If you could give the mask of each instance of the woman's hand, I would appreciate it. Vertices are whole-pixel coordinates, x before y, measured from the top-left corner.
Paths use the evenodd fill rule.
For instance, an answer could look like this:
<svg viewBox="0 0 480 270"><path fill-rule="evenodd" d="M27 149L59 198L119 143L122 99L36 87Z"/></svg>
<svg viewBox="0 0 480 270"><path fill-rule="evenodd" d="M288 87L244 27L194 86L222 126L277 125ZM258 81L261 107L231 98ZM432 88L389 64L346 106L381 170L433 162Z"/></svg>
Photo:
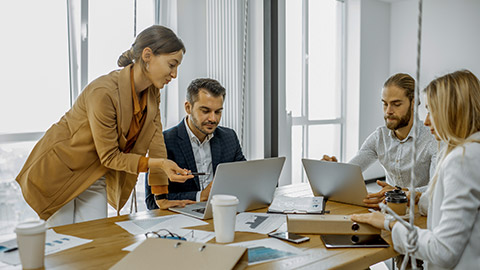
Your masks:
<svg viewBox="0 0 480 270"><path fill-rule="evenodd" d="M376 212L365 214L355 214L351 215L351 220L355 222L364 223L370 224L371 225L379 229L384 229L384 227L385 215L377 211L374 211Z"/></svg>
<svg viewBox="0 0 480 270"><path fill-rule="evenodd" d="M184 183L185 181L194 177L194 176L188 173L192 172L190 170L182 169L174 162L170 160L166 159L165 159L163 163L163 169L168 176L170 180L170 181Z"/></svg>
<svg viewBox="0 0 480 270"><path fill-rule="evenodd" d="M156 202L159 208L163 210L165 210L171 207L184 207L189 204L193 204L197 202L189 200L170 200L165 199L161 200L156 200Z"/></svg>
<svg viewBox="0 0 480 270"><path fill-rule="evenodd" d="M154 158L150 158L149 161L149 168L159 168L163 170L167 175L170 180L170 181L184 183L185 181L194 177L194 176L188 173L192 172L190 170L182 169L174 162L170 160L166 159Z"/></svg>

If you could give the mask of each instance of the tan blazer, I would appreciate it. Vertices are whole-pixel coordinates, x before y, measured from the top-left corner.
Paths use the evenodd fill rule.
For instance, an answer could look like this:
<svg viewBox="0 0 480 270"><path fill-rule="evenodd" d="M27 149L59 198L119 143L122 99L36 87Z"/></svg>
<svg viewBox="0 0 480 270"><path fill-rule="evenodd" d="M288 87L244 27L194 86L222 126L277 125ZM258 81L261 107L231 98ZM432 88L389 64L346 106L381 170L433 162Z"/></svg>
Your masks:
<svg viewBox="0 0 480 270"><path fill-rule="evenodd" d="M56 123L51 126L34 148L16 179L21 186L23 195L28 204L35 210L42 219L47 219L60 208L85 190L102 176L106 177L108 201L118 212L124 206L137 180L138 163L141 156L145 156L148 151L150 157L165 158L167 157L162 131L159 106L160 100L160 90L152 86L146 90L147 98L147 113L145 123L133 148L130 153L122 153L126 143L126 136L129 129L133 114L133 105L130 80L131 65L121 70L114 71L93 81L84 89L71 109ZM152 185L168 185L168 177L160 169L150 169L149 182Z"/></svg>

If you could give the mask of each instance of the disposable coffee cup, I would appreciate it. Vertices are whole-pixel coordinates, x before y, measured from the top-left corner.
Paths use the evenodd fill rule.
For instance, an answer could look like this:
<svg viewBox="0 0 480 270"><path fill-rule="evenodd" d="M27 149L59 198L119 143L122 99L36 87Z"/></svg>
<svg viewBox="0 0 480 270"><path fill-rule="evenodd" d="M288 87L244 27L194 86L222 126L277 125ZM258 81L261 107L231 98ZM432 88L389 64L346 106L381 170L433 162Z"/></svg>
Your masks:
<svg viewBox="0 0 480 270"><path fill-rule="evenodd" d="M216 241L218 243L228 243L233 242L234 238L236 218L237 208L239 201L236 196L228 195L214 195L211 200L213 214L213 218Z"/></svg>
<svg viewBox="0 0 480 270"><path fill-rule="evenodd" d="M406 196L404 195L398 195L394 196L390 196L386 197L385 201L386 201L388 207L401 216L406 215L407 205L408 200Z"/></svg>
<svg viewBox="0 0 480 270"><path fill-rule="evenodd" d="M39 220L37 221L29 221L18 224L15 229L15 232L17 236L17 243L21 262L23 269L36 269L44 267L45 241L46 235L46 225L44 220Z"/></svg>

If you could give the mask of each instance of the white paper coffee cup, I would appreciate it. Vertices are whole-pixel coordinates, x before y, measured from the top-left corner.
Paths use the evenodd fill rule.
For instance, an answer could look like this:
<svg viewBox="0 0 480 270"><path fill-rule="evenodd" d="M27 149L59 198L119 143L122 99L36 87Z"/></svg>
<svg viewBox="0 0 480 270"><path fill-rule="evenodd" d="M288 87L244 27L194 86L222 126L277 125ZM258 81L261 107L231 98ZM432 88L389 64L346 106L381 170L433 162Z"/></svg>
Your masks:
<svg viewBox="0 0 480 270"><path fill-rule="evenodd" d="M21 262L23 269L33 269L42 268L44 265L45 243L46 233L46 226L45 221L41 220L36 221L29 221L18 224L15 229L15 232L17 236L17 243Z"/></svg>
<svg viewBox="0 0 480 270"><path fill-rule="evenodd" d="M236 196L228 195L214 195L211 200L213 214L213 218L215 234L217 243L226 243L233 242L234 238L236 218L237 206L239 202Z"/></svg>

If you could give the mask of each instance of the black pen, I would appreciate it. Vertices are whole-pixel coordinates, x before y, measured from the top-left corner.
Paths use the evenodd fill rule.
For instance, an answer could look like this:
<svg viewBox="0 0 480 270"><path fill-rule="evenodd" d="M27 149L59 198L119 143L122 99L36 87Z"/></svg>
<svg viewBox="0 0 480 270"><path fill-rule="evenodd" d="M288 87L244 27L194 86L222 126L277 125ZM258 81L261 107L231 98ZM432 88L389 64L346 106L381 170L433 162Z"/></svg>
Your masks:
<svg viewBox="0 0 480 270"><path fill-rule="evenodd" d="M18 247L15 247L8 249L4 251L4 253L8 253L14 251L18 249Z"/></svg>
<svg viewBox="0 0 480 270"><path fill-rule="evenodd" d="M191 172L186 175L188 175L199 176L208 175L211 173L201 172ZM177 173L177 175L182 175L179 173Z"/></svg>
<svg viewBox="0 0 480 270"><path fill-rule="evenodd" d="M211 173L201 172L192 172L188 174L196 176L204 175L208 175Z"/></svg>

